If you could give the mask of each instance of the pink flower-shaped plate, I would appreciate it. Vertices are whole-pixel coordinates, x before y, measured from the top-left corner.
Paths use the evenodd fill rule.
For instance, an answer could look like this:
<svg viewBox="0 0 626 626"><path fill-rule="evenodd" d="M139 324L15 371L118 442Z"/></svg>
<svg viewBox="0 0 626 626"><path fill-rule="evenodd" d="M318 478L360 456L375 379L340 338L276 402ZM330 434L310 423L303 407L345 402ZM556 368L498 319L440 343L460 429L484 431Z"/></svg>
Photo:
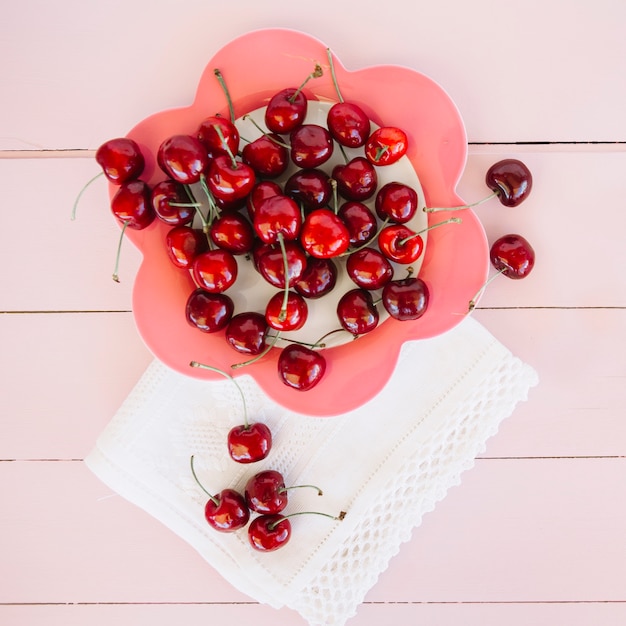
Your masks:
<svg viewBox="0 0 626 626"><path fill-rule="evenodd" d="M433 337L454 328L466 315L469 302L485 281L488 271L488 243L482 226L473 211L464 211L462 224L430 230L420 275L429 287L431 297L428 310L419 320L404 323L389 318L370 334L343 345L324 349L328 370L319 385L304 393L285 386L277 374L278 347L252 365L231 371L231 364L244 360L226 342L222 333L204 334L186 323L185 303L194 286L189 274L174 267L165 252L164 241L168 226L157 220L143 231L125 231L144 257L134 283L133 311L139 333L152 353L167 366L187 375L204 379L220 379L219 374L189 366L190 360L204 362L235 375L249 374L274 401L296 412L318 416L332 416L356 409L376 395L391 377L403 342ZM333 100L337 98L329 69L326 45L311 36L292 30L271 29L254 31L237 38L216 53L202 74L194 102L190 106L161 112L142 121L127 134L141 145L147 159L143 179L152 184L165 177L154 161L160 143L173 134L194 133L199 123L211 114L230 115L223 92L213 72L219 68L227 83L237 117L265 105L273 94L286 87L298 87L317 61L325 69L324 76L307 84L306 93L312 99ZM455 206L463 203L454 190L466 163L467 143L463 122L456 107L444 90L429 78L407 67L384 65L349 71L333 56L336 77L344 99L358 103L377 125L395 125L405 130L409 139L408 157L418 175L428 206Z"/></svg>

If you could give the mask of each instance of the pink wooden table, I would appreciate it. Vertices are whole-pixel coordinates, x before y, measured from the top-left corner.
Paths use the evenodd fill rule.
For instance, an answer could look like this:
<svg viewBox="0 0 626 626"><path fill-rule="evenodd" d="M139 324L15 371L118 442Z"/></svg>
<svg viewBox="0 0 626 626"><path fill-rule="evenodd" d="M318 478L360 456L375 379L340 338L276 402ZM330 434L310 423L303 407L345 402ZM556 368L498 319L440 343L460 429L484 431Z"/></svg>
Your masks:
<svg viewBox="0 0 626 626"><path fill-rule="evenodd" d="M536 178L532 197L516 212L486 206L478 210L490 241L510 229L524 234L535 245L538 261L533 275L524 281L494 281L474 314L508 348L538 371L541 383L504 424L474 468L423 523L370 592L350 625L419 624L618 626L626 623L626 279L626 207L626 5L622 0L504 3L490 1L415 3L401 1L347 3L320 0L311 6L242 0L233 11L231 3L120 1L101 3L24 0L4 8L0 29L0 172L4 234L0 248L0 368L0 623L6 626L144 624L159 626L209 620L295 626L305 622L291 611L260 606L230 586L187 545L153 519L112 492L90 473L81 461L152 359L135 331L129 296L140 255L129 245L123 251L121 284L109 280L118 231L104 203L105 183L95 183L85 195L76 222L68 218L77 191L96 171L92 152L107 138L119 136L150 113L191 102L198 79L211 54L234 37L255 28L278 26L304 30L326 42L350 70L378 63L397 63L417 69L440 83L458 105L468 130L469 160L457 191L472 200L484 196L483 172L498 159L511 156L525 160Z"/></svg>

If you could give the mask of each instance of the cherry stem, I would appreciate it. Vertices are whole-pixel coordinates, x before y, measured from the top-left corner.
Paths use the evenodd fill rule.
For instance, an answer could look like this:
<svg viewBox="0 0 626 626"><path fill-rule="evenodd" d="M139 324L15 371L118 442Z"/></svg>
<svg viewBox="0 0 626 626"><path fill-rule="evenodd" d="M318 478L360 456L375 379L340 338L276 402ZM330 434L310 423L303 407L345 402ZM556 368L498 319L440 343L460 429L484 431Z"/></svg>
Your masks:
<svg viewBox="0 0 626 626"><path fill-rule="evenodd" d="M366 248L370 246L372 242L377 238L380 233L390 222L390 218L386 217L380 225L376 233L372 237L362 244L356 248L352 248L338 255L338 257L347 256Z"/></svg>
<svg viewBox="0 0 626 626"><path fill-rule="evenodd" d="M227 101L229 109L231 122L234 124L235 122L235 114L232 99L229 92L224 79L219 69L214 69L214 73L223 91Z"/></svg>
<svg viewBox="0 0 626 626"><path fill-rule="evenodd" d="M449 211L464 210L469 209L484 203L490 200L499 195L496 191L488 196L480 200L470 204L462 205L455 207L424 207L423 210L425 212L434 212Z"/></svg>
<svg viewBox="0 0 626 626"><path fill-rule="evenodd" d="M343 332L347 332L353 336L354 339L357 336L343 328L338 328L324 334L323 336L319 338L315 344L313 344L313 348L322 348L326 347L324 340L333 334Z"/></svg>
<svg viewBox="0 0 626 626"><path fill-rule="evenodd" d="M71 221L75 220L76 216L77 207L81 197L85 191L93 182L99 178L104 175L104 172L102 171L89 180L83 187L78 194L73 205L71 216Z"/></svg>
<svg viewBox="0 0 626 626"><path fill-rule="evenodd" d="M274 530L283 520L300 515L318 515L326 517L337 521L341 521L346 517L346 512L342 511L336 516L329 514L320 512L312 511L299 511L287 515L281 516L281 518L272 523L267 526L268 530Z"/></svg>
<svg viewBox="0 0 626 626"><path fill-rule="evenodd" d="M272 338L276 337L278 339L285 342L292 343L303 346L308 347L312 349L322 347L326 347L318 342L314 344L293 339L285 337L279 337L274 335L268 334L267 337Z"/></svg>
<svg viewBox="0 0 626 626"><path fill-rule="evenodd" d="M122 244L124 237L125 231L129 224L129 220L125 220L123 224L118 243L114 269L112 277L114 281L118 283L120 282L118 273L121 250Z"/></svg>
<svg viewBox="0 0 626 626"><path fill-rule="evenodd" d="M206 490L206 488L202 485L197 476L195 471L194 464L194 455L191 454L190 461L191 472L196 482L203 492L208 495L208 496L215 506L219 506L219 501L216 497Z"/></svg>
<svg viewBox="0 0 626 626"><path fill-rule="evenodd" d="M337 216L339 207L338 192L337 183L335 179L331 178L329 180L332 189L333 209L335 214Z"/></svg>
<svg viewBox="0 0 626 626"><path fill-rule="evenodd" d="M452 223L462 223L462 219L453 217L448 220L443 221L429 226L399 241L398 244L400 246L404 245L410 240L422 234L427 231L431 230L440 226Z"/></svg>
<svg viewBox="0 0 626 626"><path fill-rule="evenodd" d="M339 102L343 103L344 101L337 82L332 54L330 48L326 50L329 63L332 80L336 91Z"/></svg>
<svg viewBox="0 0 626 626"><path fill-rule="evenodd" d="M224 149L230 157L233 169L238 169L239 165L235 158L235 157L231 150L226 141L223 133L220 127L214 124L214 128L219 137L221 142Z"/></svg>
<svg viewBox="0 0 626 626"><path fill-rule="evenodd" d="M235 379L226 372L216 367L194 361L191 361L189 365L192 367L204 369L215 372L220 374L231 381L237 388L242 399L244 423L244 428L247 430L249 426L247 408L245 396L241 388Z"/></svg>
<svg viewBox="0 0 626 626"><path fill-rule="evenodd" d="M318 496L322 496L323 492L320 488L314 485L308 484L304 484L300 485L294 485L286 487L279 488L279 493L283 493L293 489L308 488L314 489L318 492Z"/></svg>
<svg viewBox="0 0 626 626"><path fill-rule="evenodd" d="M286 249L283 234L279 232L277 237L281 252L283 262L285 285L284 289L283 300L278 318L280 322L285 321L287 314L287 310L289 294L289 267Z"/></svg>
<svg viewBox="0 0 626 626"><path fill-rule="evenodd" d="M189 185L184 185L185 190L190 200L190 206L193 206L202 223L202 229L207 238L210 247L212 243L209 234L211 223L203 213L202 210L202 204L197 202ZM208 198L210 203L213 200L209 190L203 177L201 177L201 185Z"/></svg>
<svg viewBox="0 0 626 626"><path fill-rule="evenodd" d="M253 118L246 114L242 119L250 121L255 127L258 130L266 137L271 141L278 145L287 149L289 149L292 147L290 145L284 142L280 141L277 137L273 136L261 127Z"/></svg>
<svg viewBox="0 0 626 626"><path fill-rule="evenodd" d="M311 79L320 77L323 75L323 71L322 67L317 63L314 70L304 81L300 86L288 100L292 105L296 98L305 86Z"/></svg>
<svg viewBox="0 0 626 626"><path fill-rule="evenodd" d="M280 337L279 332L275 335L270 336L271 340L266 346L264 350L253 358L247 361L230 365L234 369L235 369L247 366L259 360L269 353L270 351L275 345Z"/></svg>
<svg viewBox="0 0 626 626"><path fill-rule="evenodd" d="M483 284L479 290L470 301L468 307L469 312L473 311L476 306L477 301L488 285L497 277L505 272L507 268L503 268L493 275Z"/></svg>

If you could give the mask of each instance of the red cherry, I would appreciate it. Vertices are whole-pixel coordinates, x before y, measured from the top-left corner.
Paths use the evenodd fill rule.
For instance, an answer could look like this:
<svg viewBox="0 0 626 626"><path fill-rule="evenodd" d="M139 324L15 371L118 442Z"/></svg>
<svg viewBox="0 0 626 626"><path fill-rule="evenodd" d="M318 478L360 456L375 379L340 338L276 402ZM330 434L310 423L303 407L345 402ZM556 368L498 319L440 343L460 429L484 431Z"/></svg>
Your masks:
<svg viewBox="0 0 626 626"><path fill-rule="evenodd" d="M175 266L184 269L190 269L196 257L208 250L208 242L205 234L199 230L187 225L183 225L174 227L167 232L165 242L166 250L170 259Z"/></svg>
<svg viewBox="0 0 626 626"><path fill-rule="evenodd" d="M414 262L423 253L424 245L422 237L403 224L395 224L382 228L378 236L378 245L382 253L390 260L402 264L408 264Z"/></svg>
<svg viewBox="0 0 626 626"><path fill-rule="evenodd" d="M234 201L245 198L252 190L256 181L254 170L248 165L236 161L228 155L218 155L211 163L208 170L207 179L208 188L215 197L225 201Z"/></svg>
<svg viewBox="0 0 626 626"><path fill-rule="evenodd" d="M152 206L151 199L151 190L146 182L139 180L134 180L121 184L111 201L111 209L113 213L118 219L129 227L138 230L142 230L152 223L156 215Z"/></svg>
<svg viewBox="0 0 626 626"><path fill-rule="evenodd" d="M297 171L289 177L284 186L284 194L295 200L298 204L303 206L305 210L312 210L326 206L331 199L333 190L328 175L320 169L304 169Z"/></svg>
<svg viewBox="0 0 626 626"><path fill-rule="evenodd" d="M338 102L333 105L328 112L327 117L327 123L328 129L333 138L340 144L347 147L354 148L360 147L364 145L370 134L371 126L369 118L359 106L353 103L347 102Z"/></svg>
<svg viewBox="0 0 626 626"><path fill-rule="evenodd" d="M246 199L246 207L249 218L253 221L256 210L256 206L264 199L274 195L282 195L282 189L275 181L261 181L256 183Z"/></svg>
<svg viewBox="0 0 626 626"><path fill-rule="evenodd" d="M355 336L364 334L373 330L377 327L379 320L379 314L373 299L371 292L363 289L358 288L346 292L340 299L337 306L337 315L340 323L343 328Z"/></svg>
<svg viewBox="0 0 626 626"><path fill-rule="evenodd" d="M185 312L188 323L192 326L206 333L213 333L221 330L227 326L232 317L234 310L234 304L230 297L224 294L215 294L209 293L199 287L190 294L187 301Z"/></svg>
<svg viewBox="0 0 626 626"><path fill-rule="evenodd" d="M312 256L318 258L328 258L335 257L343 253L348 249L350 242L350 234L347 228L340 218L332 211L328 209L316 209L306 217L301 231L300 240L304 249Z"/></svg>
<svg viewBox="0 0 626 626"><path fill-rule="evenodd" d="M274 134L263 135L250 143L246 144L242 150L242 161L254 169L259 176L269 178L276 178L285 172L289 165L289 152L287 148L281 141L280 137Z"/></svg>
<svg viewBox="0 0 626 626"><path fill-rule="evenodd" d="M276 514L284 510L288 502L288 491L298 488L311 488L317 490L319 496L323 495L321 490L317 487L313 485L298 485L286 487L284 479L281 473L275 470L265 470L256 474L249 479L244 490L244 497L249 508L253 511L263 514Z"/></svg>
<svg viewBox="0 0 626 626"><path fill-rule="evenodd" d="M358 156L352 159L347 164L339 164L334 167L332 171L332 178L336 180L338 193L347 200L360 201L366 200L374 195L378 184L378 178L375 170L373 166L366 158Z"/></svg>
<svg viewBox="0 0 626 626"><path fill-rule="evenodd" d="M497 239L492 245L490 251L490 259L495 269L511 279L521 279L526 277L533 269L535 262L535 253L533 248L529 242L523 237L517 234L508 234Z"/></svg>
<svg viewBox="0 0 626 626"><path fill-rule="evenodd" d="M199 182L203 174L208 170L209 160L204 146L196 137L189 135L175 135L164 140L158 148L157 159L159 165L169 177L180 183L189 184Z"/></svg>
<svg viewBox="0 0 626 626"><path fill-rule="evenodd" d="M261 354L266 349L266 338L268 327L264 315L256 312L242 312L234 316L230 321L226 329L225 336L228 344L235 350L240 353L253 356Z"/></svg>
<svg viewBox="0 0 626 626"><path fill-rule="evenodd" d="M229 120L221 116L210 116L201 122L196 132L196 136L206 149L207 156L212 159L220 155L225 155L238 154L240 137L237 127Z"/></svg>
<svg viewBox="0 0 626 626"><path fill-rule="evenodd" d="M286 300L282 291L275 294L269 301L266 307L265 318L268 325L274 329L280 331L289 331L298 330L303 327L308 316L308 309L305 299L299 294L294 292L288 291Z"/></svg>
<svg viewBox="0 0 626 626"><path fill-rule="evenodd" d="M375 207L377 214L382 220L388 219L396 223L405 223L411 220L414 216L417 210L418 204L418 196L416 191L411 187L403 183L397 182L391 182L386 184L378 191L375 201Z"/></svg>
<svg viewBox="0 0 626 626"><path fill-rule="evenodd" d="M318 167L330 159L332 155L334 146L332 138L327 129L321 126L314 124L303 124L290 133L290 154L292 162L299 167L309 169Z"/></svg>
<svg viewBox="0 0 626 626"><path fill-rule="evenodd" d="M285 288L285 260L281 248L274 246L266 246L257 253L255 262L258 270L268 283L278 288ZM307 257L304 251L297 242L289 241L284 242L287 264L288 287L293 287L301 277L305 270L307 263Z"/></svg>
<svg viewBox="0 0 626 626"><path fill-rule="evenodd" d="M173 226L187 224L193 221L195 214L195 208L190 205L190 200L186 193L183 185L171 179L167 179L156 183L152 189L151 196L152 205L158 218L162 221Z"/></svg>
<svg viewBox="0 0 626 626"><path fill-rule="evenodd" d="M360 246L370 241L376 234L378 225L375 214L364 204L356 201L349 201L342 204L338 211L338 215L346 226L350 235L350 244L354 246Z"/></svg>
<svg viewBox="0 0 626 626"><path fill-rule="evenodd" d="M253 548L259 551L266 552L274 551L285 545L289 540L291 536L291 523L286 517L277 514L275 515L261 515L252 520L248 530L249 541Z"/></svg>
<svg viewBox="0 0 626 626"><path fill-rule="evenodd" d="M255 238L254 231L251 224L247 221L245 217L239 213L224 213L213 221L209 234L212 241L220 248L228 251L236 255L246 254L252 250Z"/></svg>
<svg viewBox="0 0 626 626"><path fill-rule="evenodd" d="M238 268L237 263L232 253L225 250L216 249L207 251L197 256L192 265L192 272L197 285L203 288L210 293L220 293L226 291L235 282L238 272Z"/></svg>
<svg viewBox="0 0 626 626"><path fill-rule="evenodd" d="M318 298L328 293L335 287L338 274L337 265L330 259L320 259L310 256L306 262L306 266L302 275L296 283L294 287L297 292L305 298L314 299Z"/></svg>
<svg viewBox="0 0 626 626"><path fill-rule="evenodd" d="M375 290L381 288L393 278L393 269L388 259L378 249L367 247L353 253L348 257L346 265L346 270L349 276L358 287L369 290Z"/></svg>
<svg viewBox="0 0 626 626"><path fill-rule="evenodd" d="M391 317L401 321L412 320L418 319L426 312L429 302L429 291L427 286L422 279L415 277L409 275L407 278L391 281L384 286L381 297L383 305Z"/></svg>
<svg viewBox="0 0 626 626"><path fill-rule="evenodd" d="M511 207L515 207L525 200L531 192L533 179L529 170L525 164L518 160L514 159L504 159L491 166L487 172L486 177L486 185L497 194L499 200L504 206Z"/></svg>
<svg viewBox="0 0 626 626"><path fill-rule="evenodd" d="M140 176L143 171L145 164L144 157L139 146L134 140L127 138L116 138L107 141L98 148L96 152L95 158L97 162L101 167L106 178L112 183L120 185L125 182L136 179Z"/></svg>
<svg viewBox="0 0 626 626"><path fill-rule="evenodd" d="M204 513L207 523L216 530L222 532L232 532L244 527L248 523L250 516L250 512L242 495L233 489L225 489L214 496L202 486L195 472L194 465L194 457L192 456L190 461L192 474L199 487L210 497L206 503Z"/></svg>
<svg viewBox="0 0 626 626"><path fill-rule="evenodd" d="M294 200L284 195L278 195L266 198L257 205L255 210L253 226L259 237L264 243L275 243L278 239L279 233L287 240L293 240L298 237L302 223L301 211Z"/></svg>
<svg viewBox="0 0 626 626"><path fill-rule="evenodd" d="M278 370L279 376L285 385L300 391L306 391L311 389L317 385L322 379L326 370L326 361L324 357L321 353L297 344L292 344L282 349L278 361Z"/></svg>
<svg viewBox="0 0 626 626"><path fill-rule="evenodd" d="M373 164L379 166L385 166L395 163L406 154L408 147L408 139L406 134L402 129L395 127L382 127L375 130L368 139L364 147L365 154L368 160Z"/></svg>
<svg viewBox="0 0 626 626"><path fill-rule="evenodd" d="M267 457L271 449L272 443L272 435L270 430L265 424L258 422L249 424L245 424L234 427L229 431L227 438L227 442L229 454L234 461L245 464L257 462Z"/></svg>

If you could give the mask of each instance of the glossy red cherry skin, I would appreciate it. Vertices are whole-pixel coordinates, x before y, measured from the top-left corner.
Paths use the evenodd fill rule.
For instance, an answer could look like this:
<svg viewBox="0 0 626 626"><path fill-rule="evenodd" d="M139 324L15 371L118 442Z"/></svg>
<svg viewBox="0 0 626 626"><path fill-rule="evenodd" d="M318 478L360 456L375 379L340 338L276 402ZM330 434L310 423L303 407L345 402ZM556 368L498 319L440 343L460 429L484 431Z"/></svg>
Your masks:
<svg viewBox="0 0 626 626"><path fill-rule="evenodd" d="M382 127L375 130L368 139L364 147L365 157L373 164L379 166L386 166L395 163L399 160L406 154L408 147L408 138L406 134L402 129L395 127Z"/></svg>
<svg viewBox="0 0 626 626"><path fill-rule="evenodd" d="M215 245L236 255L246 254L251 251L254 245L255 237L254 231L251 224L244 216L239 213L234 212L232 213L223 213L213 222L210 232L210 237Z"/></svg>
<svg viewBox="0 0 626 626"><path fill-rule="evenodd" d="M207 177L207 184L210 191L215 197L227 202L234 202L245 198L252 190L256 182L256 178L254 170L247 164L240 162L233 163L233 160L229 156L223 155L219 155L212 160L208 169Z"/></svg>
<svg viewBox="0 0 626 626"><path fill-rule="evenodd" d="M233 489L224 489L218 494L214 496L217 503L210 498L205 505L205 518L208 524L216 530L222 532L232 532L245 527L249 520L250 516L250 511L246 504L243 496Z"/></svg>
<svg viewBox="0 0 626 626"><path fill-rule="evenodd" d="M411 187L403 183L397 182L391 182L384 185L376 194L375 207L378 216L383 220L387 218L393 222L403 224L409 221L414 217L417 210L418 202L418 196L416 191Z"/></svg>
<svg viewBox="0 0 626 626"><path fill-rule="evenodd" d="M246 484L244 491L244 497L249 508L253 511L263 514L276 514L284 510L288 502L288 492L285 486L284 478L280 472L271 469L259 472L250 478Z"/></svg>
<svg viewBox="0 0 626 626"><path fill-rule="evenodd" d="M423 238L405 225L403 224L393 224L382 229L378 236L378 245L381 252L390 260L400 264L408 264L412 263L420 257L424 248Z"/></svg>
<svg viewBox="0 0 626 626"><path fill-rule="evenodd" d="M137 179L142 173L145 166L145 162L144 157L138 144L133 140L129 138L114 138L106 142L99 147L96 152L95 158L97 162L101 167L106 178L112 183L119 185L128 181Z"/></svg>
<svg viewBox="0 0 626 626"><path fill-rule="evenodd" d="M332 197L332 188L329 177L326 173L319 169L303 169L297 171L289 177L284 186L284 193L293 199L307 211L313 210L324 207L328 204Z"/></svg>
<svg viewBox="0 0 626 626"><path fill-rule="evenodd" d="M270 132L281 134L287 134L303 123L308 109L308 102L303 92L299 91L295 88L287 88L280 91L273 96L268 103L265 113L265 123Z"/></svg>
<svg viewBox="0 0 626 626"><path fill-rule="evenodd" d="M283 174L287 169L290 163L288 150L278 135L272 133L262 136L244 146L242 150L242 161L253 168L260 177L269 178L275 178Z"/></svg>
<svg viewBox="0 0 626 626"><path fill-rule="evenodd" d="M320 259L313 257L309 257L306 264L303 274L295 284L295 291L304 297L310 299L315 299L327 294L335 287L338 274L338 270L336 265L332 259Z"/></svg>
<svg viewBox="0 0 626 626"><path fill-rule="evenodd" d="M340 195L347 200L360 201L366 200L373 196L376 190L378 183L378 177L374 167L365 157L358 156L352 159L345 165L341 164L335 166L332 171L332 178L337 182L337 189Z"/></svg>
<svg viewBox="0 0 626 626"><path fill-rule="evenodd" d="M253 224L255 230L260 239L265 243L277 243L279 232L287 240L295 240L299 235L302 224L302 218L300 208L294 200L284 195L266 197L256 207Z"/></svg>
<svg viewBox="0 0 626 626"><path fill-rule="evenodd" d="M271 450L272 442L272 435L268 426L260 422L256 422L248 425L240 425L232 428L229 432L227 438L227 445L229 454L232 459L238 463L247 464L257 462L266 458Z"/></svg>
<svg viewBox="0 0 626 626"><path fill-rule="evenodd" d="M197 285L203 288L210 293L221 293L225 291L234 284L238 274L238 265L233 255L229 251L218 249L213 250L209 250L197 256L192 265L192 274Z"/></svg>
<svg viewBox="0 0 626 626"><path fill-rule="evenodd" d="M158 218L162 221L173 226L187 224L193 221L195 214L194 207L175 206L171 204L190 203L190 200L186 193L183 185L171 179L167 179L156 183L152 189L151 196L152 205Z"/></svg>
<svg viewBox="0 0 626 626"><path fill-rule="evenodd" d="M260 354L266 348L266 338L268 327L264 315L256 312L243 312L235 315L230 321L226 329L225 336L227 343L235 350L240 353L252 356Z"/></svg>
<svg viewBox="0 0 626 626"><path fill-rule="evenodd" d="M227 118L220 116L210 116L200 123L196 132L196 136L206 149L207 156L212 159L219 155L237 154L239 149L240 135L236 126Z"/></svg>
<svg viewBox="0 0 626 626"><path fill-rule="evenodd" d="M393 278L393 268L387 258L378 250L374 248L368 247L351 254L348 258L346 264L346 270L348 275L358 287L369 290L375 290L381 288Z"/></svg>
<svg viewBox="0 0 626 626"><path fill-rule="evenodd" d="M249 217L253 222L256 208L261 201L269 197L277 195L282 195L282 189L276 182L268 180L257 182L246 199L246 207Z"/></svg>
<svg viewBox="0 0 626 626"><path fill-rule="evenodd" d="M279 376L284 384L298 391L306 391L311 389L317 385L322 379L326 370L326 360L322 354L307 347L296 344L292 344L282 349L278 361L278 370Z"/></svg>
<svg viewBox="0 0 626 626"><path fill-rule="evenodd" d="M490 249L490 258L491 262L495 268L509 278L514 279L521 279L526 277L532 270L535 264L535 251L529 242L523 236L516 234L508 234L497 239L492 245Z"/></svg>
<svg viewBox="0 0 626 626"><path fill-rule="evenodd" d="M286 307L286 314L283 319L282 311L284 298L284 293L281 291L275 294L269 301L266 307L265 318L268 325L274 329L280 331L292 331L301 329L304 325L308 316L308 307L305 300L300 294L293 292L289 292Z"/></svg>
<svg viewBox="0 0 626 626"><path fill-rule="evenodd" d="M518 205L526 199L532 190L533 179L530 171L524 163L516 159L504 159L492 165L486 173L486 184L490 189L498 194L499 201L505 206L510 207L514 207Z"/></svg>
<svg viewBox="0 0 626 626"><path fill-rule="evenodd" d="M355 148L363 146L370 134L371 126L369 118L359 106L353 103L347 102L338 102L331 107L327 115L327 123L328 129L333 138L340 144L346 147Z"/></svg>
<svg viewBox="0 0 626 626"><path fill-rule="evenodd" d="M327 129L321 126L314 124L303 124L290 133L290 143L291 147L290 154L292 162L299 167L304 168L317 168L330 159L332 155L334 144L331 136Z"/></svg>
<svg viewBox="0 0 626 626"><path fill-rule="evenodd" d="M254 549L263 552L269 552L277 550L286 544L289 540L291 536L291 524L289 519L279 514L275 515L261 515L252 520L248 529L249 542Z"/></svg>
<svg viewBox="0 0 626 626"><path fill-rule="evenodd" d="M379 314L373 300L371 292L358 288L346 292L340 299L337 306L337 316L342 327L353 335L361 335L369 332L375 329L379 322Z"/></svg>
<svg viewBox="0 0 626 626"><path fill-rule="evenodd" d="M350 238L350 244L354 246L360 246L372 240L376 234L378 227L376 217L372 211L365 204L355 201L347 201L341 205L338 211L338 215L346 226L349 232Z"/></svg>
<svg viewBox="0 0 626 626"><path fill-rule="evenodd" d="M328 209L317 209L307 215L303 224L300 236L301 245L307 253L316 258L330 258L338 256L348 249L350 242L350 234L347 228L340 218L332 211Z"/></svg>
<svg viewBox="0 0 626 626"><path fill-rule="evenodd" d="M192 184L198 182L208 169L209 163L209 158L203 145L195 136L178 134L170 137L163 141L157 151L157 161L162 170L172 179L183 184Z"/></svg>
<svg viewBox="0 0 626 626"><path fill-rule="evenodd" d="M171 228L166 235L165 245L167 253L170 259L175 266L182 269L190 269L196 257L208 250L208 242L206 236L201 230L193 228L188 225L182 225Z"/></svg>
<svg viewBox="0 0 626 626"><path fill-rule="evenodd" d="M285 265L282 252L279 246L274 245L272 246L266 246L259 251L256 257L255 261L258 271L268 283L278 288L285 288ZM300 246L298 242L288 241L284 243L288 272L288 281L290 289L299 280L304 272L307 265L307 257L304 251Z"/></svg>
<svg viewBox="0 0 626 626"><path fill-rule="evenodd" d="M426 311L428 307L430 294L426 283L418 277L412 277L391 281L385 285L381 296L383 305L391 317L401 321L414 320L419 319Z"/></svg>
<svg viewBox="0 0 626 626"><path fill-rule="evenodd" d="M156 216L151 201L151 190L147 183L141 180L133 180L121 184L111 201L111 210L116 217L123 223L127 223L128 227L138 230L142 230L152 223Z"/></svg>
<svg viewBox="0 0 626 626"><path fill-rule="evenodd" d="M234 304L231 298L225 294L211 294L200 288L198 288L190 294L187 301L185 310L186 318L189 324L203 332L208 333L218 332L226 327L231 319L234 311Z"/></svg>

